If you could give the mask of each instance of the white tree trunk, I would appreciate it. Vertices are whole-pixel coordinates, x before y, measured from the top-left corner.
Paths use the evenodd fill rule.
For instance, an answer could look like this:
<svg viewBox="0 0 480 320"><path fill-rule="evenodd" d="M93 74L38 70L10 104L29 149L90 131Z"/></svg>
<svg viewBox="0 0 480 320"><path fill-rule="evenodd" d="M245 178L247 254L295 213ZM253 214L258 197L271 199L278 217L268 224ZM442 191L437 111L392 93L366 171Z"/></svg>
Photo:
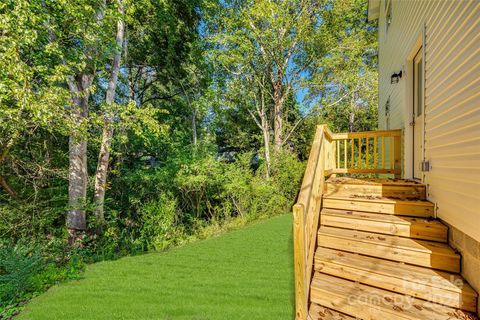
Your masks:
<svg viewBox="0 0 480 320"><path fill-rule="evenodd" d="M67 214L66 223L69 234L69 243L72 244L79 238L86 229L86 213L85 208L88 179L87 160L87 138L85 133L88 120L88 106L91 87L95 74L93 69L89 74L79 74L74 77L69 77L67 82L72 96L72 122L76 127L71 134L69 138L69 168L68 209ZM106 1L102 0L99 5L99 9L95 15L95 19L98 23L103 20L104 14L106 7ZM86 48L86 53L93 48Z"/></svg>
<svg viewBox="0 0 480 320"><path fill-rule="evenodd" d="M79 231L86 229L86 217L85 208L87 185L88 178L86 153L87 147L87 138L71 136L69 140L69 197L68 201L69 209L67 215L67 228L72 230Z"/></svg>
<svg viewBox="0 0 480 320"><path fill-rule="evenodd" d="M282 79L279 74L279 79L275 80L273 84L274 94L273 93L274 107L274 141L275 151L279 151L281 149L284 142L283 139L283 124L284 104L285 96L283 92L283 84L281 83Z"/></svg>
<svg viewBox="0 0 480 320"><path fill-rule="evenodd" d="M195 108L192 108L192 136L193 146L196 147L197 145L197 130L196 119L197 113Z"/></svg>
<svg viewBox="0 0 480 320"><path fill-rule="evenodd" d="M266 178L268 179L270 176L271 169L270 148L270 138L269 127L268 123L266 116L261 118L262 128L262 132L264 143L264 154L266 165Z"/></svg>
<svg viewBox="0 0 480 320"><path fill-rule="evenodd" d="M86 229L86 217L85 208L88 178L87 165L87 139L84 132L88 114L88 105L90 90L94 75L80 75L75 83L70 83L70 88L72 92L72 110L73 122L77 127L70 136L69 141L69 176L68 203L69 209L67 213L67 219L66 223L69 231L71 243L76 240L78 233Z"/></svg>
<svg viewBox="0 0 480 320"><path fill-rule="evenodd" d="M104 203L106 188L110 151L113 135L113 126L114 116L111 110L108 110L108 106L112 105L114 101L120 67L120 62L122 51L122 47L124 40L124 32L125 28L123 20L119 20L117 23L116 41L117 47L114 54L111 72L107 90L106 93L106 100L107 110L104 116L104 125L102 133L102 137L95 178L95 189L94 193L95 215L99 223L103 225L104 219ZM118 0L120 14L123 14L123 2Z"/></svg>
<svg viewBox="0 0 480 320"><path fill-rule="evenodd" d="M283 105L279 102L275 102L275 106L274 125L274 138L275 150L278 151L281 149L283 142Z"/></svg>
<svg viewBox="0 0 480 320"><path fill-rule="evenodd" d="M260 97L261 101L261 106L259 112L258 111L260 118L261 122L261 126L264 143L264 154L266 165L266 178L269 179L271 171L270 147L270 127L267 116L264 93L263 89L262 87Z"/></svg>

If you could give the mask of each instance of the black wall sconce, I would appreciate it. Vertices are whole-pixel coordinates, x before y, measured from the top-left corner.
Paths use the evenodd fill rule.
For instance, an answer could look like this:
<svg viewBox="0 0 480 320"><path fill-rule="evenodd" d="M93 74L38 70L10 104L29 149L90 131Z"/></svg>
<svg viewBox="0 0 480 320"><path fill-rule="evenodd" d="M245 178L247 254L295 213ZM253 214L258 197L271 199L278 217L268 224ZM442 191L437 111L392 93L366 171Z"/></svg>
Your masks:
<svg viewBox="0 0 480 320"><path fill-rule="evenodd" d="M399 82L402 77L402 71L397 72L399 73L393 73L391 77L391 84L395 84Z"/></svg>

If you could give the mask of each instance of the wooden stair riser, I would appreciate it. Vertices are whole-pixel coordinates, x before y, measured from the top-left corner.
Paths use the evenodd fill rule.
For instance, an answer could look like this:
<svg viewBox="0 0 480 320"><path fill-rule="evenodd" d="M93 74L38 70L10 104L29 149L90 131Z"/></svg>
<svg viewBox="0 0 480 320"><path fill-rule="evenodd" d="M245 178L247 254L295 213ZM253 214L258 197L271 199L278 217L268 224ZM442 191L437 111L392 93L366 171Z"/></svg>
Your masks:
<svg viewBox="0 0 480 320"><path fill-rule="evenodd" d="M432 203L417 201L391 201L371 200L367 200L360 198L354 198L350 199L346 198L337 198L325 197L323 200L323 207L327 208L369 212L418 217L424 217L426 218L434 216L434 207Z"/></svg>
<svg viewBox="0 0 480 320"><path fill-rule="evenodd" d="M375 242L370 242L360 241L354 238L340 237L334 236L327 234L323 234L320 229L318 236L318 245L322 247L362 254L369 256L407 263L452 272L460 272L460 257L457 255L447 255L433 251L433 252L414 250L408 248L400 247L379 241Z"/></svg>
<svg viewBox="0 0 480 320"><path fill-rule="evenodd" d="M380 214L365 213L363 212L341 211L336 212L332 210L323 210L321 216L321 225L333 227L344 228L371 232L411 238L444 242L448 242L448 227L436 221L432 221L421 218L393 217L397 219L392 219L388 216Z"/></svg>
<svg viewBox="0 0 480 320"><path fill-rule="evenodd" d="M358 196L391 197L403 199L411 199L426 200L426 189L425 185L389 185L387 184L381 185L345 184L331 183L326 183L326 196Z"/></svg>
<svg viewBox="0 0 480 320"><path fill-rule="evenodd" d="M361 319L378 320L441 320L470 319L471 314L452 308L407 296L398 294L346 280L329 276L320 273L316 273L312 282L311 293L311 300L315 303Z"/></svg>
<svg viewBox="0 0 480 320"><path fill-rule="evenodd" d="M403 265L398 263L342 252L325 249L319 249L315 259L315 270L330 275L354 281L418 298L452 307L474 312L476 311L477 303L477 296L475 292L460 276L452 274L437 272L424 268Z"/></svg>

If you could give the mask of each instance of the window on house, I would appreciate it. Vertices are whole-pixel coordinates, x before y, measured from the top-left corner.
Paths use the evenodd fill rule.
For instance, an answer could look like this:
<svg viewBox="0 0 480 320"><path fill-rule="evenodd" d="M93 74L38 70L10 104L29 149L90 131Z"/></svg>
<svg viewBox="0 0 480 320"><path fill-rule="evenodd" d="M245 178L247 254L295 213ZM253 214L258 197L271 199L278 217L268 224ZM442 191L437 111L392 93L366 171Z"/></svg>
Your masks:
<svg viewBox="0 0 480 320"><path fill-rule="evenodd" d="M423 113L423 91L424 93L423 84L423 62L422 64L423 57L420 57L418 61L416 66L417 69L416 74L417 72L416 78L417 76L416 82L418 86L417 104L417 117L421 116Z"/></svg>

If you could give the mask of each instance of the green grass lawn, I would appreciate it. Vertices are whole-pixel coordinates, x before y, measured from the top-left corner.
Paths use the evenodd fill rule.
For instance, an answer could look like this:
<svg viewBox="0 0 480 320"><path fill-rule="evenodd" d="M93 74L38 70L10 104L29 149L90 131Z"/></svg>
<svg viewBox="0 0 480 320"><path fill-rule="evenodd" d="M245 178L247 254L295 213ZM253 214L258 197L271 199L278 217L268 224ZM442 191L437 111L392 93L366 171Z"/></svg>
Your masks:
<svg viewBox="0 0 480 320"><path fill-rule="evenodd" d="M53 287L44 294L32 300L20 315L19 319L193 319L292 319L294 313L293 298L293 268L291 215L282 215L212 238L160 253L153 253L90 265L87 269L82 280L69 282Z"/></svg>

